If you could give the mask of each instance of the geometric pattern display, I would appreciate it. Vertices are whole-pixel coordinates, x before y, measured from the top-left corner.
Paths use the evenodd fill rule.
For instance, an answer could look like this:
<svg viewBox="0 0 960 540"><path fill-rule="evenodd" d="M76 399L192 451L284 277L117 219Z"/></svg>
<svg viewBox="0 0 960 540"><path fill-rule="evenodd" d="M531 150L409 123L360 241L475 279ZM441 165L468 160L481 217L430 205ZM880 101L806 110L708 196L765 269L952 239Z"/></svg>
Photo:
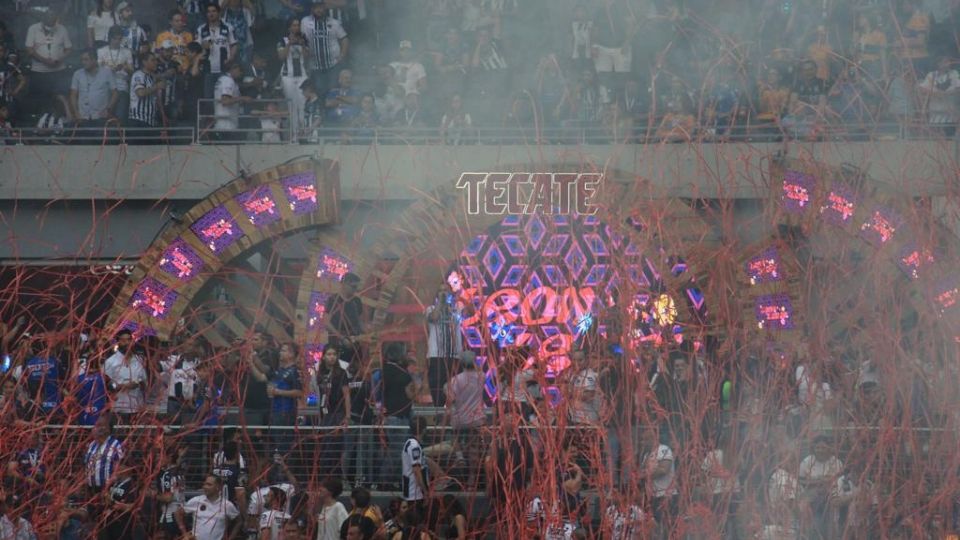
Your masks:
<svg viewBox="0 0 960 540"><path fill-rule="evenodd" d="M303 159L249 176L241 176L225 184L189 210L155 239L140 260L117 299L108 321L111 332L121 327L135 328L139 334L150 334L168 340L183 311L211 276L231 260L260 242L306 228L339 222L339 183L337 166L328 160L318 161Z"/></svg>
<svg viewBox="0 0 960 540"><path fill-rule="evenodd" d="M674 278L686 272L688 267L682 258L657 256L656 260L644 256L636 241L612 232L612 228L593 216L534 215L507 216L467 242L447 282L453 284L459 301L472 307L461 326L465 346L476 350L481 360L495 351L483 349L482 344L490 343L496 348L526 346L535 356L529 360L545 363L549 377L555 376L570 364L569 353L590 329L599 311L616 306L624 289L640 291L631 306L635 324L630 333L639 341L663 342L682 338L684 323L689 320L701 320L707 314L702 292L687 280L680 290L670 292L657 267L660 263ZM487 391L493 399L495 366L489 366ZM678 311L684 304L688 309L681 316ZM621 276L619 269L629 269Z"/></svg>

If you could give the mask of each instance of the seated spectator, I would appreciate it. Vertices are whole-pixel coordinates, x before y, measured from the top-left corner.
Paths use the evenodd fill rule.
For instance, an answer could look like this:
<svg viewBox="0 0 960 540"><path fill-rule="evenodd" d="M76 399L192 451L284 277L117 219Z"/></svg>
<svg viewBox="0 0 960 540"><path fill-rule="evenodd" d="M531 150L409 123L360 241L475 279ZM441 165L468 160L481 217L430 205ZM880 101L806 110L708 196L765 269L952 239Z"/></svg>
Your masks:
<svg viewBox="0 0 960 540"><path fill-rule="evenodd" d="M733 72L720 66L717 70L717 79L711 86L704 96L707 120L707 128L710 134L718 136L726 135L736 122L739 111L741 93L735 82Z"/></svg>
<svg viewBox="0 0 960 540"><path fill-rule="evenodd" d="M73 45L66 28L58 22L58 13L49 7L41 16L41 22L36 23L28 28L25 44L26 52L31 60L31 75L32 87L31 96L34 103L34 111L38 111L47 106L58 96L66 97L69 82L66 70L66 60L72 51Z"/></svg>
<svg viewBox="0 0 960 540"><path fill-rule="evenodd" d="M95 52L91 49L82 52L80 58L83 68L78 70L74 73L71 85L70 100L73 116L79 123L80 127L95 127L103 125L107 120L115 118L114 113L118 96L115 85L115 76L109 68L98 66Z"/></svg>
<svg viewBox="0 0 960 540"><path fill-rule="evenodd" d="M956 124L960 118L958 98L960 94L960 73L952 66L949 58L940 58L936 69L927 74L918 87L921 92L926 98L926 108L927 120L930 125L942 129L946 137L952 137L956 131Z"/></svg>
<svg viewBox="0 0 960 540"><path fill-rule="evenodd" d="M87 47L95 47L99 48L107 43L109 30L117 24L116 18L114 12L114 0L97 0L97 7L87 17Z"/></svg>
<svg viewBox="0 0 960 540"><path fill-rule="evenodd" d="M265 110L261 111L253 111L252 114L260 117L261 142L268 144L279 144L283 142L283 119L287 117L287 113L281 111L277 102L270 102L265 105Z"/></svg>
<svg viewBox="0 0 960 540"><path fill-rule="evenodd" d="M187 47L194 39L192 33L186 30L187 26L186 16L178 10L171 10L169 14L170 28L167 30L158 34L154 44L154 49L159 50L163 48L164 44L168 41L174 46L173 59L179 65L181 73L185 73L189 67L187 52Z"/></svg>
<svg viewBox="0 0 960 540"><path fill-rule="evenodd" d="M377 112L373 94L366 94L361 97L359 112L350 122L350 131L345 133L346 137L348 141L360 144L366 144L372 141L376 135L376 131L380 126L379 114Z"/></svg>
<svg viewBox="0 0 960 540"><path fill-rule="evenodd" d="M329 90L326 95L325 105L327 112L327 119L331 125L349 125L359 111L360 92L352 86L353 73L349 70L345 69L339 73L337 85Z"/></svg>
<svg viewBox="0 0 960 540"><path fill-rule="evenodd" d="M378 82L374 92L376 109L379 117L383 120L391 121L404 106L404 98L406 94L403 85L396 81L395 72L394 68L389 65L383 65L378 68Z"/></svg>
<svg viewBox="0 0 960 540"><path fill-rule="evenodd" d="M833 69L832 68L834 53L832 48L829 42L826 27L821 25L817 27L816 34L807 49L807 55L812 61L816 63L816 77L825 83L832 80Z"/></svg>
<svg viewBox="0 0 960 540"><path fill-rule="evenodd" d="M426 89L427 81L427 77L426 72L422 64L416 59L411 42L407 40L402 40L399 46L399 60L390 63L390 67L392 68L395 82L403 88L405 94L418 93Z"/></svg>
<svg viewBox="0 0 960 540"><path fill-rule="evenodd" d="M130 77L134 71L133 52L128 48L123 46L123 28L116 26L108 31L108 44L97 50L97 60L100 66L109 68L115 76L115 87L118 93L117 107L114 112L114 116L125 120L128 116L130 101Z"/></svg>
<svg viewBox="0 0 960 540"><path fill-rule="evenodd" d="M866 123L872 123L875 118L873 114L875 110L870 87L864 84L859 71L854 65L842 71L828 94L828 102L835 120L845 126L846 131L861 131Z"/></svg>
<svg viewBox="0 0 960 540"><path fill-rule="evenodd" d="M823 80L817 78L817 64L811 60L806 60L801 65L798 78L792 90L788 108L788 116L783 119L783 125L795 137L805 137L816 138L823 122L826 109L826 91Z"/></svg>
<svg viewBox="0 0 960 540"><path fill-rule="evenodd" d="M600 90L595 73L591 68L583 69L579 79L572 88L567 90L563 100L562 111L562 116L565 120L565 126L586 132L595 128L599 125L602 109L600 95Z"/></svg>
<svg viewBox="0 0 960 540"><path fill-rule="evenodd" d="M415 92L406 94L403 108L395 114L392 124L393 127L397 128L400 134L410 136L422 131L427 126L423 116L420 104L420 95Z"/></svg>
<svg viewBox="0 0 960 540"><path fill-rule="evenodd" d="M767 68L765 78L758 83L759 93L758 97L759 99L757 110L757 120L761 122L768 122L779 123L780 119L787 109L790 96L790 89L784 84L781 72L775 68Z"/></svg>
<svg viewBox="0 0 960 540"><path fill-rule="evenodd" d="M470 114L463 109L462 99L459 94L455 94L450 101L450 107L442 116L440 128L440 134L442 139L445 144L453 145L470 144L476 140L476 132Z"/></svg>

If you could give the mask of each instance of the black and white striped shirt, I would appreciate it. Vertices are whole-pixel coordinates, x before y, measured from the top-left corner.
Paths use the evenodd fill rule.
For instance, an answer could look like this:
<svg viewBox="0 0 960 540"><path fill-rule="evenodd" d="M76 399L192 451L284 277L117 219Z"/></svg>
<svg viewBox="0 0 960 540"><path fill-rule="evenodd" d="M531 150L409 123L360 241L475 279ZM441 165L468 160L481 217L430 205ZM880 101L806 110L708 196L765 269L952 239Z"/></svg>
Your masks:
<svg viewBox="0 0 960 540"><path fill-rule="evenodd" d="M141 70L134 73L131 80L130 95L129 118L153 126L158 126L158 95L154 93L141 97L137 95L137 89L150 89L155 83L154 76Z"/></svg>
<svg viewBox="0 0 960 540"><path fill-rule="evenodd" d="M22 77L22 73L18 67L2 58L0 58L0 104L6 104L13 101L13 97L10 93L15 89Z"/></svg>
<svg viewBox="0 0 960 540"><path fill-rule="evenodd" d="M226 63L230 55L230 48L237 43L232 27L228 24L221 21L218 26L211 28L208 22L198 27L196 39L201 45L207 42L211 43L208 59L210 66L210 73L217 74L222 73Z"/></svg>
<svg viewBox="0 0 960 540"><path fill-rule="evenodd" d="M124 453L121 442L109 435L103 442L93 441L88 447L85 457L87 481L87 486L98 488L105 488L117 465L123 457Z"/></svg>
<svg viewBox="0 0 960 540"><path fill-rule="evenodd" d="M281 76L297 78L305 77L307 73L307 68L304 53L304 46L298 44L290 45L290 40L289 36L285 36L278 42L277 49L287 49L287 57L281 69Z"/></svg>
<svg viewBox="0 0 960 540"><path fill-rule="evenodd" d="M301 27L314 54L313 67L324 72L334 67L338 63L341 52L340 40L345 39L347 35L340 22L328 16L320 19L310 15L302 19Z"/></svg>

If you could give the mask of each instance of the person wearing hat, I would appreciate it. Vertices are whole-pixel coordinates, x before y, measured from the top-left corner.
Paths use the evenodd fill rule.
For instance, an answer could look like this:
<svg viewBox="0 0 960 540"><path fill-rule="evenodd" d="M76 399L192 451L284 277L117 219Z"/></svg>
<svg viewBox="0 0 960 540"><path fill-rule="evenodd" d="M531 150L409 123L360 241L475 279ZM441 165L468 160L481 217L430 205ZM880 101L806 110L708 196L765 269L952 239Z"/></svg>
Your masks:
<svg viewBox="0 0 960 540"><path fill-rule="evenodd" d="M187 26L186 16L179 9L174 9L169 12L170 29L158 34L155 41L155 50L160 51L166 48L168 42L174 47L173 60L176 61L181 73L185 73L189 66L186 55L187 51L187 45L194 40L192 33L186 30Z"/></svg>
<svg viewBox="0 0 960 540"><path fill-rule="evenodd" d="M394 75L396 78L396 82L402 86L407 94L414 93L419 93L425 90L427 83L425 68L416 58L411 41L407 40L402 40L399 44L399 59L389 64L394 70Z"/></svg>
<svg viewBox="0 0 960 540"><path fill-rule="evenodd" d="M331 85L330 78L336 74L345 62L349 49L349 39L340 21L329 16L328 7L322 0L315 0L311 8L311 12L301 20L301 30L306 37L306 41L312 52L310 61L311 75L316 89L319 95L324 96Z"/></svg>
<svg viewBox="0 0 960 540"><path fill-rule="evenodd" d="M130 49L134 54L134 67L140 67L138 60L138 54L141 48L141 44L147 40L147 35L143 28L138 24L134 17L133 6L131 2L127 1L122 1L117 6L115 11L117 24L123 31L122 45Z"/></svg>

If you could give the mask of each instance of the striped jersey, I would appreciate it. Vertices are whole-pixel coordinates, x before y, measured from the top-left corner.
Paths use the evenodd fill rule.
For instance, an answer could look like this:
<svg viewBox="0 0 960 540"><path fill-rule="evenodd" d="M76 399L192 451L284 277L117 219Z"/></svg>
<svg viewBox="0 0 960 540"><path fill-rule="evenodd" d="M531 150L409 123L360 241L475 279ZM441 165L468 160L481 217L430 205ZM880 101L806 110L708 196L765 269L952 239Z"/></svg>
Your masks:
<svg viewBox="0 0 960 540"><path fill-rule="evenodd" d="M141 70L134 73L131 79L129 115L130 119L145 123L151 126L157 126L159 117L158 110L158 97L156 93L152 93L142 97L137 95L137 90L152 87L155 83L154 76Z"/></svg>
<svg viewBox="0 0 960 540"><path fill-rule="evenodd" d="M417 482L414 467L419 465L421 470L425 484L429 486L429 473L420 443L416 438L410 438L405 442L402 453L402 496L405 501L414 501L426 499L426 495Z"/></svg>
<svg viewBox="0 0 960 540"><path fill-rule="evenodd" d="M209 42L210 46L208 60L210 64L210 73L217 74L222 73L226 63L229 58L230 48L237 43L232 27L228 24L222 21L217 26L213 27L206 23L198 27L196 38L199 43L203 44Z"/></svg>
<svg viewBox="0 0 960 540"><path fill-rule="evenodd" d="M289 36L284 36L277 44L277 49L287 49L287 56L281 69L281 76L298 78L307 76L307 67L305 63L304 46L298 44L290 45L290 40Z"/></svg>
<svg viewBox="0 0 960 540"><path fill-rule="evenodd" d="M85 456L87 483L88 487L101 488L108 487L108 483L119 462L123 457L124 453L121 442L109 435L103 442L94 440L89 445Z"/></svg>
<svg viewBox="0 0 960 540"><path fill-rule="evenodd" d="M318 19L311 14L302 19L301 26L302 32L306 35L308 44L312 48L314 55L312 68L324 71L331 69L338 63L341 51L340 40L348 36L339 21L330 17L325 17Z"/></svg>

